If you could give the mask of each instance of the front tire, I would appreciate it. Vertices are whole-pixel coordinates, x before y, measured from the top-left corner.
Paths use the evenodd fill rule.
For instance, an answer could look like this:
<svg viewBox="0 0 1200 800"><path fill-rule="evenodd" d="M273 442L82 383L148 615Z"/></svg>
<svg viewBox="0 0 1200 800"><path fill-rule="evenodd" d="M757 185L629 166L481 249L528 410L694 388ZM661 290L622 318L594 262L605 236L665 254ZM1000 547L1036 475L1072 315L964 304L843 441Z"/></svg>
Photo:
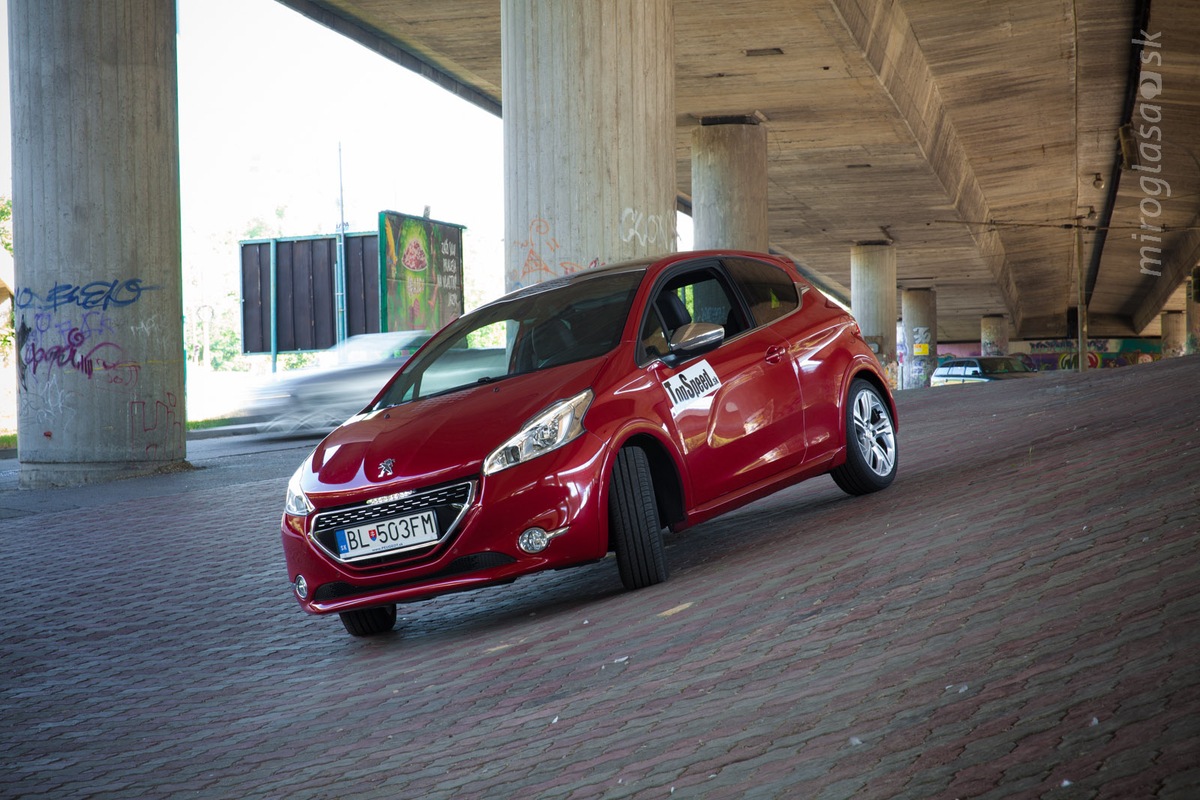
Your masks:
<svg viewBox="0 0 1200 800"><path fill-rule="evenodd" d="M609 523L619 572L623 585L630 590L644 588L667 580L668 572L662 540L661 529L648 459L644 450L637 447L626 447L618 452L611 479L609 495Z"/></svg>
<svg viewBox="0 0 1200 800"><path fill-rule="evenodd" d="M894 479L898 463L895 430L888 406L876 388L867 380L859 378L851 382L846 409L846 462L830 471L835 483L844 491L852 495L861 495L881 490L890 485Z"/></svg>
<svg viewBox="0 0 1200 800"><path fill-rule="evenodd" d="M390 604L385 606L342 612L339 615L343 625L349 634L356 637L365 637L379 635L392 630L397 618L397 609L395 604Z"/></svg>

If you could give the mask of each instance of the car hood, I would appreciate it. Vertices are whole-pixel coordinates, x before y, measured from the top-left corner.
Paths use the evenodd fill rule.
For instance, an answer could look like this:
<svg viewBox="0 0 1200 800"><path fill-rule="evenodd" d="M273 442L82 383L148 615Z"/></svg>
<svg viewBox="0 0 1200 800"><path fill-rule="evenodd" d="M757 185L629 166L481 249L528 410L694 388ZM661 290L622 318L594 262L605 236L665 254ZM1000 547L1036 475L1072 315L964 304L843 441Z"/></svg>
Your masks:
<svg viewBox="0 0 1200 800"><path fill-rule="evenodd" d="M479 474L483 460L501 444L517 433L522 425L552 403L570 397L590 387L606 360L602 357L472 387L447 394L355 416L327 436L306 460L300 487L321 506L354 502L383 492L403 491Z"/></svg>

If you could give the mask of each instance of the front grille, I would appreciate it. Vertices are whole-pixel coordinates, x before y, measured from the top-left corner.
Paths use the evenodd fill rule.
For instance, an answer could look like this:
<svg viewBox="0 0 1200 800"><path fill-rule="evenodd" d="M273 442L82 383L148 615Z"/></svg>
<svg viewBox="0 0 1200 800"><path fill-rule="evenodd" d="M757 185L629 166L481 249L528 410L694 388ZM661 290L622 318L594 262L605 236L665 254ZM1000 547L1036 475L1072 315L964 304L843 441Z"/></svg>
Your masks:
<svg viewBox="0 0 1200 800"><path fill-rule="evenodd" d="M466 573L504 566L515 562L514 558L503 553L491 552L485 552L457 558L443 570L433 574L395 583L365 587L343 582L335 582L321 586L314 593L313 598L314 602L324 602L353 596L371 591L382 591L401 587L409 584L440 579Z"/></svg>
<svg viewBox="0 0 1200 800"><path fill-rule="evenodd" d="M463 515L470 505L474 492L474 481L467 481L417 492L385 503L362 504L320 512L314 517L311 539L324 551L333 558L343 563L349 561L338 555L336 531L346 528L429 510L436 515L439 534L439 540L416 547L352 560L356 566L369 567L423 555L436 547L453 533Z"/></svg>

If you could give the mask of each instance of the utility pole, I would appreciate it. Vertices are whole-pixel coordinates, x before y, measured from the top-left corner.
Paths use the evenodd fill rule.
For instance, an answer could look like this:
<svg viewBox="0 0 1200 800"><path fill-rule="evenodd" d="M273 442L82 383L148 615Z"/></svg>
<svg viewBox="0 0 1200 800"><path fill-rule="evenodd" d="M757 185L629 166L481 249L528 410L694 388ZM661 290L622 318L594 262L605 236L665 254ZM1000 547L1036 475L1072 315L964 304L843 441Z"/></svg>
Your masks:
<svg viewBox="0 0 1200 800"><path fill-rule="evenodd" d="M1082 241L1083 231L1083 217L1077 217L1075 227L1075 243L1074 252L1078 283L1077 312L1077 346L1078 372L1086 372L1088 362L1087 329L1086 286L1085 266L1082 257L1083 251Z"/></svg>
<svg viewBox="0 0 1200 800"><path fill-rule="evenodd" d="M345 218L342 158L342 146L339 140L338 149L339 191L339 206L340 220L337 226L336 247L336 261L334 274L335 288L335 337L338 344L344 341L347 337L346 303L345 299L346 287L345 246L345 237L347 226Z"/></svg>

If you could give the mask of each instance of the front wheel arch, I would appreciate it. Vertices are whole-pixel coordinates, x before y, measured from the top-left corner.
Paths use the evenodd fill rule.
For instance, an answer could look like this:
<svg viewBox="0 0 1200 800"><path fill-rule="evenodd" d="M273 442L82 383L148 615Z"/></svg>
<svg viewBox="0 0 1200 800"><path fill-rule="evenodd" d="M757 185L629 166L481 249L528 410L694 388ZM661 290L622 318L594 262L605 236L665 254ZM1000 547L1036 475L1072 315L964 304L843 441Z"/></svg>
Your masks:
<svg viewBox="0 0 1200 800"><path fill-rule="evenodd" d="M893 426L898 431L899 426L894 397L889 388L886 380L873 370L859 363L856 369L849 370L843 380L846 402L849 403L851 387L856 380L863 380L869 382L875 389L885 404L890 414ZM847 433L846 424L846 415L842 415L841 423L842 427L843 440Z"/></svg>
<svg viewBox="0 0 1200 800"><path fill-rule="evenodd" d="M669 528L685 521L685 491L679 467L668 448L657 437L641 432L623 440L619 448L614 449L606 473L605 490L609 490L617 454L622 448L637 447L644 451L648 462L661 526ZM615 543L612 537L610 525L607 547L609 551L615 550Z"/></svg>
<svg viewBox="0 0 1200 800"><path fill-rule="evenodd" d="M627 589L640 589L663 582L669 576L661 533L661 517L657 506L649 462L645 451L637 446L624 446L617 454L610 480L610 491L608 501L609 535L614 544L618 569L622 582Z"/></svg>
<svg viewBox="0 0 1200 800"><path fill-rule="evenodd" d="M844 426L844 461L830 471L833 480L844 491L853 495L861 495L884 489L893 482L898 468L897 430L894 407L889 394L868 378L856 375L850 383L843 412Z"/></svg>

